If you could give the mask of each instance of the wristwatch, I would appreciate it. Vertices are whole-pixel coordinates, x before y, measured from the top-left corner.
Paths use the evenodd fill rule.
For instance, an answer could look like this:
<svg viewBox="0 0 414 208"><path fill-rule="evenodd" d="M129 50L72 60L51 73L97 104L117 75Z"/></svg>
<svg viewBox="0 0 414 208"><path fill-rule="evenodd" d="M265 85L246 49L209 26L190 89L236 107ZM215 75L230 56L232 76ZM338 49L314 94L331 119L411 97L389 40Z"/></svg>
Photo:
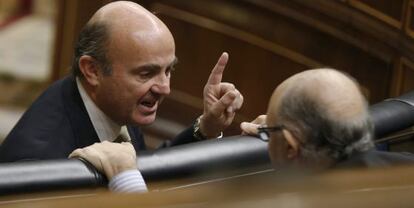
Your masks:
<svg viewBox="0 0 414 208"><path fill-rule="evenodd" d="M200 131L200 124L201 116L199 116L196 120L193 126L193 137L197 139L198 140L203 140L207 139Z"/></svg>
<svg viewBox="0 0 414 208"><path fill-rule="evenodd" d="M200 124L201 116L199 116L196 120L196 121L193 126L193 137L197 139L198 140L204 140L209 139L201 133L200 128ZM217 137L215 138L219 139L223 137L223 132L220 132L220 135Z"/></svg>

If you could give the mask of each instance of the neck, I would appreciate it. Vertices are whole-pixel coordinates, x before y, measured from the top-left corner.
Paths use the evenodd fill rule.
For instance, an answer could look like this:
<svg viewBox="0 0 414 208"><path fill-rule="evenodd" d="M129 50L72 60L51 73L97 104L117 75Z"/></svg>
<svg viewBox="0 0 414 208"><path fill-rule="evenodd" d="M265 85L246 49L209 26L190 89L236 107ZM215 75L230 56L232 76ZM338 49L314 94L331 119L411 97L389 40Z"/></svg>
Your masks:
<svg viewBox="0 0 414 208"><path fill-rule="evenodd" d="M95 105L99 106L97 104L96 97L95 88L88 83L84 77L78 77L78 80L87 94L90 98L95 104Z"/></svg>

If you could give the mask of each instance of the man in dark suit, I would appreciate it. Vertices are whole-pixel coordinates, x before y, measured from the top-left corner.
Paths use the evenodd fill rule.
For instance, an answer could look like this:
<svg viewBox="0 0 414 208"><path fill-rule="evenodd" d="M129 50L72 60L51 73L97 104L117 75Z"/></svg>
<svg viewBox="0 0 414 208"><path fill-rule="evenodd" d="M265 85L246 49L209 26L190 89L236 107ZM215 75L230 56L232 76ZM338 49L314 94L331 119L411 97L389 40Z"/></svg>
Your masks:
<svg viewBox="0 0 414 208"><path fill-rule="evenodd" d="M119 1L105 5L94 14L80 34L75 50L73 65L73 74L58 81L48 88L32 105L24 114L0 147L0 162L9 162L21 160L66 158L73 150L91 145L97 142L107 141L111 142L118 139L131 142L136 151L145 149L144 139L138 126L151 124L155 119L157 110L164 97L170 93L170 77L176 63L174 38L165 24L150 12L137 4L132 2ZM195 141L201 139L218 137L223 130L231 124L237 110L242 106L243 98L233 84L220 82L229 54L223 53L211 73L209 80L204 89L204 111L195 124L165 146L180 144Z"/></svg>
<svg viewBox="0 0 414 208"><path fill-rule="evenodd" d="M373 129L369 116L367 103L359 88L358 84L351 77L333 69L316 69L302 72L290 77L277 87L271 98L266 115L260 116L251 123L242 123L241 128L248 134L258 134L264 140L269 141L269 154L275 167L279 168L283 167L318 170L330 168L369 167L389 166L399 164L414 163L414 156L409 153L380 152L375 150L372 137Z"/></svg>

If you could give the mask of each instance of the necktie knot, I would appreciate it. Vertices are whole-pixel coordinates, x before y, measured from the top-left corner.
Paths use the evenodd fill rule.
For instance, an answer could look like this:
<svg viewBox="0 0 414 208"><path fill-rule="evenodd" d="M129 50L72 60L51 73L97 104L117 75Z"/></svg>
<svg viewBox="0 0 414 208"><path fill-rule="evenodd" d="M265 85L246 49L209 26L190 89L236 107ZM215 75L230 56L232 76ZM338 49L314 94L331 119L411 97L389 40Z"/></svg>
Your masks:
<svg viewBox="0 0 414 208"><path fill-rule="evenodd" d="M126 126L122 126L118 136L114 141L115 143L130 142L130 139Z"/></svg>

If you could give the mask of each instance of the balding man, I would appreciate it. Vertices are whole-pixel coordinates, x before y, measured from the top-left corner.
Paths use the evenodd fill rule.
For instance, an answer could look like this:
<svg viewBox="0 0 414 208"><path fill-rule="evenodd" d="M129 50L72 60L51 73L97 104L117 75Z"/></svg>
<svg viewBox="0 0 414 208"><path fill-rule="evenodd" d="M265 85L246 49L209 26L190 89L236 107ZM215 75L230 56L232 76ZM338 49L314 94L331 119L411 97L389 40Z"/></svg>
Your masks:
<svg viewBox="0 0 414 208"><path fill-rule="evenodd" d="M333 69L316 69L302 72L290 77L276 88L270 100L266 116L262 115L251 123L242 123L241 128L248 134L258 134L264 140L269 141L268 147L271 160L275 167L288 167L312 169L325 169L335 167L368 167L387 166L414 162L414 155L407 153L400 153L382 152L374 150L374 144L372 139L373 129L369 116L367 103L360 91L358 85L351 77Z"/></svg>
<svg viewBox="0 0 414 208"><path fill-rule="evenodd" d="M32 105L25 113L7 137L0 148L0 162L8 162L21 160L67 158L74 149L86 147L98 142L107 141L111 142L117 140L130 142L136 151L145 149L144 139L138 126L151 124L155 119L157 110L164 97L170 93L170 80L171 74L177 61L173 36L165 24L150 12L134 2L117 1L106 5L97 11L80 33L75 49L73 65L73 74L58 81L48 88ZM211 73L204 90L204 112L197 120L193 126L185 131L172 141L162 146L168 146L191 142L202 139L218 137L225 128L231 124L237 110L241 107L244 98L232 84L221 82L223 72L228 60L228 53L223 53Z"/></svg>

